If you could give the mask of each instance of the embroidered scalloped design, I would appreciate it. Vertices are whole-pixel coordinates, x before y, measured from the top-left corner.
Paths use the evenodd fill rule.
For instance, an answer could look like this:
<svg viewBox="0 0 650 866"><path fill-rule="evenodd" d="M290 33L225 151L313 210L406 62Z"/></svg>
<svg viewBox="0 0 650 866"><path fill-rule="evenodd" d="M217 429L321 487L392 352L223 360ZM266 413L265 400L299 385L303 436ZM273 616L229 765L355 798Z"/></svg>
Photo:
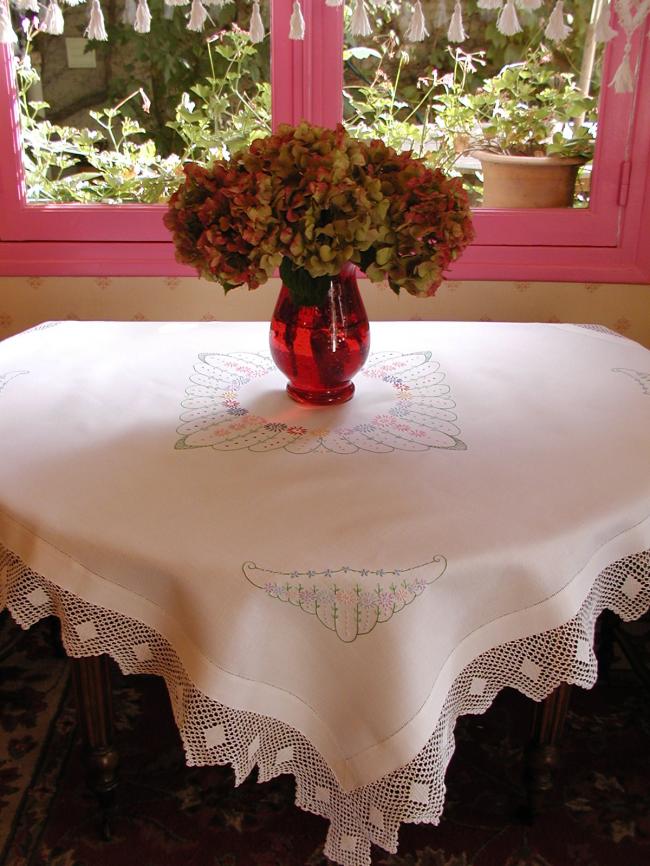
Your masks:
<svg viewBox="0 0 650 866"><path fill-rule="evenodd" d="M371 633L378 624L387 622L422 594L428 586L439 580L446 571L447 561L441 554L426 563L402 569L356 569L346 566L319 571L297 572L282 572L259 566L253 562L243 562L242 570L247 580L254 586L265 591L269 597L291 605L312 616L345 643L353 642L360 636Z"/></svg>
<svg viewBox="0 0 650 866"><path fill-rule="evenodd" d="M621 334L614 330L613 330L606 326L598 324L586 323L576 323L576 326L597 332L603 333L612 336L619 337L623 339L627 339Z"/></svg>
<svg viewBox="0 0 650 866"><path fill-rule="evenodd" d="M260 416L249 410L240 400L242 387L276 369L269 356L258 353L200 354L182 402L183 412L177 432L180 437L175 446L179 450L208 447L220 451L250 450L256 452L268 452L282 449L293 454L324 452L349 454L361 451L388 453L393 451L466 450L467 446L461 439L451 390L438 363L429 351L406 353L394 351L372 354L360 375L382 380L393 387L394 406L365 423L322 430L313 430Z"/></svg>
<svg viewBox="0 0 650 866"><path fill-rule="evenodd" d="M613 368L613 372L622 373L629 377L638 384L645 395L650 395L650 373L626 368Z"/></svg>
<svg viewBox="0 0 650 866"><path fill-rule="evenodd" d="M507 643L482 654L463 670L450 689L437 725L425 747L406 766L373 783L350 792L343 791L320 755L298 731L272 718L224 707L206 697L190 682L175 651L165 639L140 622L83 601L39 575L0 545L0 610L7 606L20 626L26 629L45 616L54 615L61 619L63 640L69 656L111 655L124 673L152 673L164 677L189 765L230 764L234 769L238 785L257 764L260 783L282 773L292 773L296 780L296 805L330 820L324 854L344 866L370 866L371 842L395 853L400 823L405 822L437 824L443 811L446 769L454 750L453 728L459 715L486 712L500 690L510 686L539 701L564 682L588 688L596 681L597 665L593 650L594 623L605 607L627 620L638 618L650 607L650 550L626 558L604 568L574 619L546 633Z"/></svg>
<svg viewBox="0 0 650 866"><path fill-rule="evenodd" d="M21 375L26 375L28 371L22 370L15 371L11 371L4 373L0 373L0 392L4 391L3 390L11 380Z"/></svg>
<svg viewBox="0 0 650 866"><path fill-rule="evenodd" d="M30 332L44 330L49 329L65 323L61 320L57 320L55 321L46 321L32 327L24 331L25 334Z"/></svg>

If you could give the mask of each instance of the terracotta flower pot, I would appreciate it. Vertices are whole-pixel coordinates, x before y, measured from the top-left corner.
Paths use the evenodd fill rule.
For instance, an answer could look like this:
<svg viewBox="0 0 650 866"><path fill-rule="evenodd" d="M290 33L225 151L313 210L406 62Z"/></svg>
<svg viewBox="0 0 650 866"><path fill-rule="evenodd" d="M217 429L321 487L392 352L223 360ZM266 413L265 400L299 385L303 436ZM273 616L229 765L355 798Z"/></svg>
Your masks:
<svg viewBox="0 0 650 866"><path fill-rule="evenodd" d="M581 158L542 156L514 156L486 151L475 151L472 155L481 162L484 177L483 206L498 208L545 208L572 207L575 185L578 169L586 161Z"/></svg>

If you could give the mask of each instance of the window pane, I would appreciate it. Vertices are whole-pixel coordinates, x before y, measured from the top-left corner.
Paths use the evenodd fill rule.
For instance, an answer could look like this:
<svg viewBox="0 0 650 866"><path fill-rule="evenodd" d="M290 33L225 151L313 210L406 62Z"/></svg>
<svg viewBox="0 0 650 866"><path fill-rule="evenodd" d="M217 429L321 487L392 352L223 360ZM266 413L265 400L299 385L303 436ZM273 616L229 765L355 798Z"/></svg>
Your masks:
<svg viewBox="0 0 650 866"><path fill-rule="evenodd" d="M187 159L208 162L244 145L270 129L269 39L253 45L247 34L249 10L239 11L234 4L203 6L208 14L203 33L187 30L190 6L168 6L160 0L151 0L151 33L136 33L131 24L136 2L119 0L114 6L105 2L105 22L109 41L87 40L83 35L88 23L88 5L65 8L65 35L51 36L38 31L38 17L30 12L12 12L20 42L17 51L21 58L18 71L25 168L29 201L128 203L152 203L165 199L178 183L182 164Z"/></svg>
<svg viewBox="0 0 650 866"><path fill-rule="evenodd" d="M346 124L361 136L379 136L397 148L412 148L445 170L463 177L474 206L509 207L588 206L603 46L595 44L589 21L597 15L604 0L575 0L566 19L572 30L561 44L550 43L543 35L552 5L530 12L517 4L516 12L522 32L506 37L496 27L499 10L479 9L475 2L463 1L465 40L460 44L447 41L452 0L423 0L422 7L429 36L419 43L404 40L411 22L403 7L389 0L383 8L368 6L375 35L365 37L351 36L349 16L346 29L344 111ZM527 190L528 172L532 157L546 156L541 194ZM502 176L517 162L514 191L525 195L511 202ZM563 199L548 198L563 182L562 173L569 175ZM504 153L528 159L504 159Z"/></svg>

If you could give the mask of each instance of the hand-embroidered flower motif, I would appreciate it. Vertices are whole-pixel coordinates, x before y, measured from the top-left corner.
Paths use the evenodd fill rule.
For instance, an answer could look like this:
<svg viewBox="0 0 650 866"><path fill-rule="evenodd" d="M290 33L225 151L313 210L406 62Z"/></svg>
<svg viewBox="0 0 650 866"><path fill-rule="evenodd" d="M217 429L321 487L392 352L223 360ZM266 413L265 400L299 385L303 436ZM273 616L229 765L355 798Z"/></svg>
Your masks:
<svg viewBox="0 0 650 866"><path fill-rule="evenodd" d="M347 454L362 451L385 453L396 451L427 451L433 449L466 450L456 423L455 405L438 363L432 360L430 352L384 352L371 355L361 375L381 380L393 387L394 401L392 407L359 424L328 429L309 429L300 425L290 425L252 413L240 402L240 388L276 369L268 356L252 353L200 354L182 404L184 411L177 431L181 437L176 444L177 449L209 447L222 451L247 449L257 452L283 450L297 454L324 452Z"/></svg>
<svg viewBox="0 0 650 866"><path fill-rule="evenodd" d="M27 374L29 371L21 370L16 371L10 371L6 373L0 374L0 392L2 392L8 383L13 379L18 376Z"/></svg>
<svg viewBox="0 0 650 866"><path fill-rule="evenodd" d="M650 373L644 372L640 372L635 370L624 368L613 368L613 372L623 373L633 379L641 388L646 395L650 395Z"/></svg>
<svg viewBox="0 0 650 866"><path fill-rule="evenodd" d="M446 571L447 561L443 555L436 555L429 561L415 567L390 570L353 569L348 566L332 569L282 572L260 567L252 562L246 562L241 566L246 579L254 586L265 591L270 598L289 603L307 613L314 615L322 625L334 632L341 641L348 643L353 641L360 635L368 634L380 623L385 623L421 595L426 587L439 580ZM376 580L384 577L391 581L387 584Z"/></svg>

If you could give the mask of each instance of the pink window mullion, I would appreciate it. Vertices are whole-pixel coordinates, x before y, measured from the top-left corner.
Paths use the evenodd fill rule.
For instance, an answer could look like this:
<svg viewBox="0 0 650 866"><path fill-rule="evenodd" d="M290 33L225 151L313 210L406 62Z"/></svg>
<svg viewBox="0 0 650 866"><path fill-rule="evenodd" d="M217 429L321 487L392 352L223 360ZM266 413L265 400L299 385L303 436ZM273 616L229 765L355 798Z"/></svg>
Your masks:
<svg viewBox="0 0 650 866"><path fill-rule="evenodd" d="M0 209L0 237L4 237L3 229L8 221L13 221L16 210L25 205L26 199L25 194L24 175L17 177L16 166L20 161L20 122L17 95L12 69L13 55L10 46L0 44L0 155L0 199L3 205Z"/></svg>
<svg viewBox="0 0 650 866"><path fill-rule="evenodd" d="M481 246L473 243L463 254L459 261L453 264L446 274L446 278L453 280L481 281L485 280L498 281L613 283L650 283L650 259L644 262L634 249L630 253L623 247L553 247L517 246L513 247Z"/></svg>
<svg viewBox="0 0 650 866"><path fill-rule="evenodd" d="M625 248L518 247L506 248L472 245L448 271L446 277L453 280L496 281L520 281L619 283L650 283L650 248L642 236L638 243L634 242L630 251ZM195 276L195 270L175 262L172 244L131 243L9 242L0 244L0 274L29 276L50 275L83 276L107 275L116 276ZM650 225L650 207L645 214ZM650 200L650 182L646 191Z"/></svg>
<svg viewBox="0 0 650 866"><path fill-rule="evenodd" d="M272 100L274 126L280 123L298 124L303 119L320 126L333 127L342 120L342 101L343 79L342 55L343 37L343 8L327 6L323 0L301 0L302 13L305 20L305 37L303 41L289 39L290 21L294 0L272 0L272 49L271 66Z"/></svg>
<svg viewBox="0 0 650 866"><path fill-rule="evenodd" d="M639 83L629 107L634 119L632 134L626 144L625 158L630 162L627 189L620 189L620 194L626 196L627 200L621 218L620 246L626 256L635 262L641 273L645 275L645 282L650 283L650 98L650 20L646 21L645 33L637 33L637 41L646 47L633 56L641 60L638 75Z"/></svg>

